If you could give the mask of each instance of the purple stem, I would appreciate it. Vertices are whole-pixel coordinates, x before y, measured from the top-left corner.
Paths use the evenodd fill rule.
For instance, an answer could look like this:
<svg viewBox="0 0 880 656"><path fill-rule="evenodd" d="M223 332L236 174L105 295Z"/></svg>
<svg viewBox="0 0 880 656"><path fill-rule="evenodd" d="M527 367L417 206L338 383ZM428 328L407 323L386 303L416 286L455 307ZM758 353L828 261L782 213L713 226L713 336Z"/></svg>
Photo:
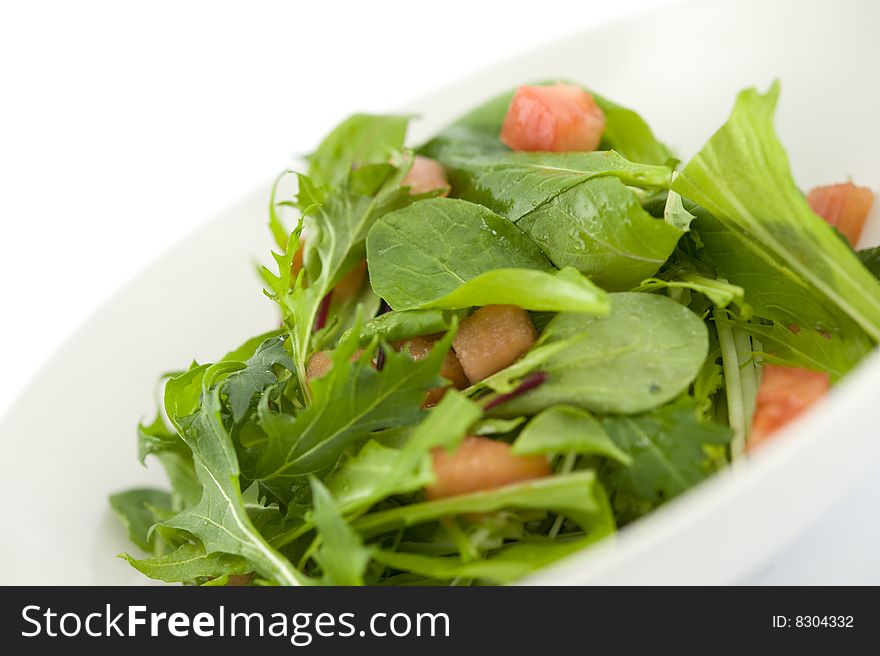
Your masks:
<svg viewBox="0 0 880 656"><path fill-rule="evenodd" d="M327 322L332 295L332 291L326 294L322 300L318 310L314 325L314 331L319 331L325 326Z"/></svg>
<svg viewBox="0 0 880 656"><path fill-rule="evenodd" d="M483 407L484 411L488 411L512 399L540 386L549 378L545 372L537 372L524 378L518 386L512 391L508 393L497 395L486 403Z"/></svg>
<svg viewBox="0 0 880 656"><path fill-rule="evenodd" d="M375 362L375 367L378 372L383 370L386 358L386 354L384 349L382 345L380 345L377 352Z"/></svg>
<svg viewBox="0 0 880 656"><path fill-rule="evenodd" d="M383 298L381 300L377 315L382 315L386 313L392 311L390 306Z"/></svg>

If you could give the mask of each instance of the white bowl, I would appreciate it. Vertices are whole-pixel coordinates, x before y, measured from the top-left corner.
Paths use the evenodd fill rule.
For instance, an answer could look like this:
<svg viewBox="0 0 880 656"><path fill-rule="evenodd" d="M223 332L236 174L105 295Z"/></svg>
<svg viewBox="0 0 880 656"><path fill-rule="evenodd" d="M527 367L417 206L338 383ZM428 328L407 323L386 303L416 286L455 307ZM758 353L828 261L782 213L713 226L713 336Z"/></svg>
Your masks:
<svg viewBox="0 0 880 656"><path fill-rule="evenodd" d="M163 484L158 468L144 469L136 461L134 423L152 413L156 374L185 366L192 358L208 362L251 335L274 326L274 306L263 297L253 267L254 258L265 259L271 245L265 228L268 184L252 192L156 262L95 313L35 377L0 425L6 489L18 496L5 506L0 551L6 584L127 584L143 580L115 555L130 548L105 499L109 493L136 485ZM580 80L610 97L637 109L682 156L691 155L724 120L739 88L783 80L783 93L777 123L802 186L852 177L862 184L880 187L880 91L864 77L880 59L876 28L880 21L880 5L872 2L760 2L692 3L563 38L405 106L425 117L415 125L414 143L491 94L524 81L557 76ZM718 476L610 540L530 578L532 583L880 582L880 535L875 518L880 488L867 474L880 471L875 391L880 380L880 358L875 354L833 391L828 398L745 465ZM880 242L880 221L872 220L864 240Z"/></svg>

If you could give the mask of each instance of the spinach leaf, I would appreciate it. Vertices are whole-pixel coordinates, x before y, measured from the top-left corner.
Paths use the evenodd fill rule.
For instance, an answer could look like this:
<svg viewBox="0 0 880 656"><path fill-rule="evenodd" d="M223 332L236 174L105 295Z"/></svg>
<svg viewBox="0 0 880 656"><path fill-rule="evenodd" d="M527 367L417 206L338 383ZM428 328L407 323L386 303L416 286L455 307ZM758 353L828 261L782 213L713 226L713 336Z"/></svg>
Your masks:
<svg viewBox="0 0 880 656"><path fill-rule="evenodd" d="M444 296L424 303L422 307L453 308L463 308L496 304L516 305L528 310L558 312L564 311L578 313L607 314L609 305L606 293L573 268L568 267L553 273L528 269L495 269L479 275Z"/></svg>
<svg viewBox="0 0 880 656"><path fill-rule="evenodd" d="M252 567L245 559L235 555L218 552L208 553L201 544L184 543L174 551L159 557L144 559L136 559L127 554L121 555L131 566L150 578L167 582L178 582L191 583L210 578L247 574L252 571Z"/></svg>
<svg viewBox="0 0 880 656"><path fill-rule="evenodd" d="M598 177L577 185L555 196L519 219L516 225L527 233L557 267L572 266L588 276L597 284L609 290L628 290L656 272L671 255L682 233L680 229L669 223L655 219L644 210L633 192L615 177Z"/></svg>
<svg viewBox="0 0 880 656"><path fill-rule="evenodd" d="M528 423L515 441L512 448L513 453L525 455L532 454L540 454L553 455L565 453L574 453L582 455L597 455L613 459L625 465L630 464L631 459L625 452L621 451L609 437L602 425L592 414L579 408L563 405L557 405L541 412Z"/></svg>
<svg viewBox="0 0 880 656"><path fill-rule="evenodd" d="M717 469L719 464L708 449L727 446L731 438L731 430L725 426L701 420L696 407L691 404L671 404L643 414L631 416L610 416L601 420L604 428L620 449L631 457L632 463L626 467L606 460L600 469L600 478L612 493L612 503L619 516L627 521L680 494L701 481Z"/></svg>
<svg viewBox="0 0 880 656"><path fill-rule="evenodd" d="M110 496L109 501L112 508L119 516L126 527L129 539L146 552L153 553L156 549L156 543L155 536L150 535L150 528L164 517L157 516L156 510L170 511L172 506L171 497L168 493L160 490L143 488L130 490Z"/></svg>
<svg viewBox="0 0 880 656"><path fill-rule="evenodd" d="M810 327L836 332L856 323L875 340L880 339L880 283L861 265L848 246L834 234L834 230L812 211L793 180L786 155L774 132L773 117L779 90L776 83L765 96L750 88L740 93L730 118L675 178L672 189L707 209L723 230L725 246L715 248L700 227L700 233L712 261L716 262L729 281L743 287L757 314L786 323L801 323L797 317L809 309ZM784 298L779 309L772 308L752 292L752 281L759 276L770 276L770 280L759 283L766 288L775 283L778 295L797 287L801 293ZM742 251L766 264L760 271L750 270L741 256ZM803 307L797 302L805 297L816 299Z"/></svg>
<svg viewBox="0 0 880 656"><path fill-rule="evenodd" d="M365 165L386 162L392 154L402 149L409 120L406 116L357 114L346 119L330 132L316 150L308 157L309 165L308 175L312 183L318 185L337 184L343 181L353 168L359 168Z"/></svg>
<svg viewBox="0 0 880 656"><path fill-rule="evenodd" d="M387 215L376 221L367 238L367 251L372 289L395 309L406 309L419 306L427 300L439 298L480 274L497 268L523 268L549 271L554 267L537 246L513 224L484 207L464 201L445 198L437 198L422 201Z"/></svg>
<svg viewBox="0 0 880 656"><path fill-rule="evenodd" d="M359 535L353 531L343 517L339 508L329 491L321 482L313 478L311 482L314 520L321 543L314 554L314 558L324 573L323 582L328 585L364 585L363 576L370 559L370 550L365 547Z"/></svg>
<svg viewBox="0 0 880 656"><path fill-rule="evenodd" d="M442 160L455 196L483 205L512 221L516 222L562 193L586 182L601 177L612 177L627 185L645 188L666 188L670 184L672 171L669 167L632 163L613 151L561 153L535 152L513 152L481 157L461 157L454 155Z"/></svg>
<svg viewBox="0 0 880 656"><path fill-rule="evenodd" d="M547 380L541 386L499 406L493 413L502 416L531 414L560 403L575 405L595 412L638 413L659 406L686 390L697 374L708 352L707 326L692 311L667 297L640 293L615 293L610 295L611 313L603 317L592 317L581 314L561 313L548 324L544 336L549 346L559 340L573 340L567 346L547 359L538 369L547 373Z"/></svg>
<svg viewBox="0 0 880 656"><path fill-rule="evenodd" d="M595 99L605 114L606 123L599 148L606 150L615 150L628 159L635 162L660 165L669 163L673 156L664 144L657 140L649 126L639 114L632 110L621 106L603 97L594 94Z"/></svg>

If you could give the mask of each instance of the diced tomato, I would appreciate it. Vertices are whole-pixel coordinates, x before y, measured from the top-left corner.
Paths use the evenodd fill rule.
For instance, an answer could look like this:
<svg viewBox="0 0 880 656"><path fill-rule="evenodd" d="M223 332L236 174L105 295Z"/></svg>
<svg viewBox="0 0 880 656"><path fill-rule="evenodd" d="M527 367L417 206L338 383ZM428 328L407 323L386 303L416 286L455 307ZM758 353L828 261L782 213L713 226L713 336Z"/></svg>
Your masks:
<svg viewBox="0 0 880 656"><path fill-rule="evenodd" d="M510 305L488 305L477 310L461 322L453 344L453 349L468 379L473 383L480 381L512 364L533 347L538 336L528 312L516 306Z"/></svg>
<svg viewBox="0 0 880 656"><path fill-rule="evenodd" d="M855 186L852 182L832 185L816 187L807 194L807 200L814 212L823 218L847 237L853 246L857 244L861 235L865 222L874 199L874 194L872 190L866 187Z"/></svg>
<svg viewBox="0 0 880 656"><path fill-rule="evenodd" d="M442 188L447 188L440 196L449 196L449 184L444 169L440 163L432 159L421 156L415 156L412 166L401 182L402 186L410 186L410 194L421 194Z"/></svg>
<svg viewBox="0 0 880 656"><path fill-rule="evenodd" d="M592 151L598 148L605 125L605 117L592 95L575 85L558 83L546 86L522 86L517 89L505 117L501 133L501 141L514 150L527 151Z"/></svg>
<svg viewBox="0 0 880 656"><path fill-rule="evenodd" d="M551 475L551 469L545 456L522 456L513 454L509 444L482 437L467 437L452 454L442 448L435 449L432 454L436 482L425 490L429 499L435 499L495 488L506 485Z"/></svg>
<svg viewBox="0 0 880 656"><path fill-rule="evenodd" d="M826 394L830 386L829 375L807 369L774 365L765 365L757 396L756 406L748 441L747 450L752 451L768 439L777 430L798 416Z"/></svg>

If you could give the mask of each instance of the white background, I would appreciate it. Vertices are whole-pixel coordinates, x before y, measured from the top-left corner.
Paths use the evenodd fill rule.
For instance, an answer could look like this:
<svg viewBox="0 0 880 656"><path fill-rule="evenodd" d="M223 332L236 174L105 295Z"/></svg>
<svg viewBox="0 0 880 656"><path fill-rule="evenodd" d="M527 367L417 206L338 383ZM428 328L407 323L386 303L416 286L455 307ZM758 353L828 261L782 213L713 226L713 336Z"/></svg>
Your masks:
<svg viewBox="0 0 880 656"><path fill-rule="evenodd" d="M0 341L0 415L30 377L83 319L161 252L239 196L283 168L294 155L308 152L328 129L353 110L386 111L442 83L528 47L583 28L637 12L670 5L676 0L484 1L278 2L4 2L0 7Z"/></svg>

